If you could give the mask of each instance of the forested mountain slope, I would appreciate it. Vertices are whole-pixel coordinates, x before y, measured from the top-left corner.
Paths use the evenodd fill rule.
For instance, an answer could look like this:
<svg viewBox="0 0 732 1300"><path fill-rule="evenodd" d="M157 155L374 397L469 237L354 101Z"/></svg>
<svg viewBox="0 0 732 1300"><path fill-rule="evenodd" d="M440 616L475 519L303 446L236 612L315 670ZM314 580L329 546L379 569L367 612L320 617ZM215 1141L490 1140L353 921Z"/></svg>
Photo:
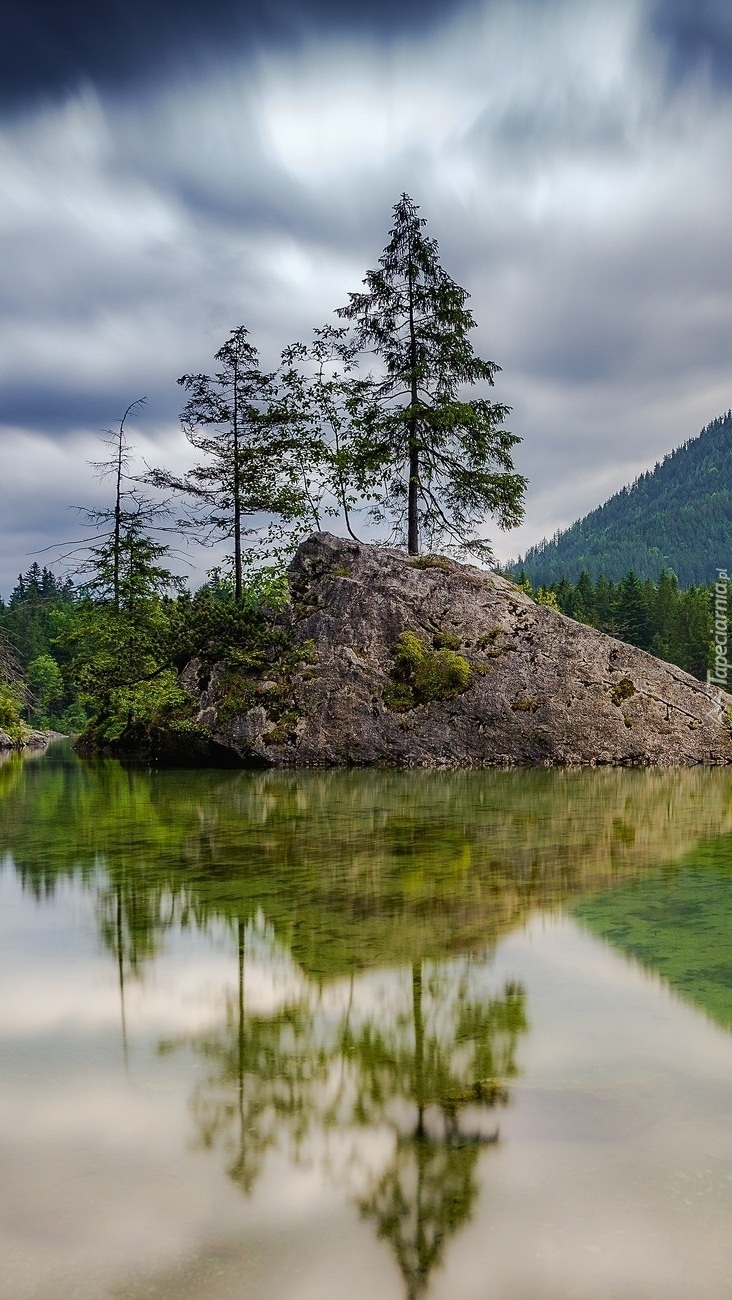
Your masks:
<svg viewBox="0 0 732 1300"><path fill-rule="evenodd" d="M706 425L700 434L666 456L662 462L564 532L531 548L513 568L516 573L523 567L533 586L548 585L565 577L574 582L585 569L594 580L601 574L617 580L631 570L641 578L656 578L664 567L675 572L681 586L713 581L716 568L732 566L732 411Z"/></svg>

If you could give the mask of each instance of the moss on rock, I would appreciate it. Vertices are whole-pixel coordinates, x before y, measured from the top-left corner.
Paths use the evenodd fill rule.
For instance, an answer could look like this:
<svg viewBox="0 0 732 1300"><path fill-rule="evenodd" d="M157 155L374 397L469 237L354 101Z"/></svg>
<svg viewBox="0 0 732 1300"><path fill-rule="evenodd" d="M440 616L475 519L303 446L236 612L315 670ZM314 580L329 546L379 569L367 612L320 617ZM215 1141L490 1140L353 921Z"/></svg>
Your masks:
<svg viewBox="0 0 732 1300"><path fill-rule="evenodd" d="M449 699L463 693L470 685L472 678L471 666L463 656L446 647L431 652L426 644L416 633L406 630L400 634L394 646L394 668L391 681L384 692L385 704L394 711L401 712L432 701Z"/></svg>
<svg viewBox="0 0 732 1300"><path fill-rule="evenodd" d="M632 697L635 693L636 689L634 684L629 677L623 676L610 690L610 696L614 704L619 706L626 700Z"/></svg>

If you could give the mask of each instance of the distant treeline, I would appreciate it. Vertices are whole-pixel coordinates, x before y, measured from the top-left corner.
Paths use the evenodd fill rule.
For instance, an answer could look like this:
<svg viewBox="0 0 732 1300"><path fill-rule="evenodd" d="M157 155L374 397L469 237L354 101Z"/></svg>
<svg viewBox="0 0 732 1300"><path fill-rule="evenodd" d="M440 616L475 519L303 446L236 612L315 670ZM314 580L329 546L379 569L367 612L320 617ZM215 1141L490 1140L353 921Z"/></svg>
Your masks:
<svg viewBox="0 0 732 1300"><path fill-rule="evenodd" d="M655 578L663 567L676 573L681 587L714 581L716 566L728 567L732 561L732 411L707 424L702 432L665 457L662 462L565 531L529 549L512 571L523 570L533 585L549 585L566 578L576 582L583 570L595 581L602 574L617 581L631 569L642 579Z"/></svg>
<svg viewBox="0 0 732 1300"><path fill-rule="evenodd" d="M540 603L549 604L571 617L647 651L703 680L711 663L710 657L713 631L713 589L711 585L700 584L683 590L674 574L663 570L655 582L650 579L641 580L632 569L617 583L601 574L595 583L585 570L574 584L565 577L554 583L533 588L523 568L517 576L519 584Z"/></svg>
<svg viewBox="0 0 732 1300"><path fill-rule="evenodd" d="M4 646L17 671L13 689L9 690L8 673L0 673L0 729L13 731L17 725L17 711L20 704L27 721L40 728L51 728L67 732L80 730L85 724L86 714L77 697L77 693L67 671L72 657L70 649L61 644L64 634L73 624L75 605L75 588L70 578L60 578L49 569L34 563L20 576L7 604L0 597L0 647Z"/></svg>

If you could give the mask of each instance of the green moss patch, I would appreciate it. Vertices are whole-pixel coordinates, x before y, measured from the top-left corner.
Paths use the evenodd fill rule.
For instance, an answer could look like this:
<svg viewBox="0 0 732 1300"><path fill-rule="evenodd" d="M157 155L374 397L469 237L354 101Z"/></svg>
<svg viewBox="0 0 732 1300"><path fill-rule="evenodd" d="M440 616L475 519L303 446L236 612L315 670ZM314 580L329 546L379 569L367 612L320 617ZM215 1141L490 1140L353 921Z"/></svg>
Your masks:
<svg viewBox="0 0 732 1300"><path fill-rule="evenodd" d="M610 698L616 706L620 706L623 702L633 696L636 691L634 684L629 677L623 677L615 685L610 688Z"/></svg>
<svg viewBox="0 0 732 1300"><path fill-rule="evenodd" d="M394 647L394 667L391 680L384 693L384 701L392 711L403 712L430 701L449 699L463 693L470 685L472 678L471 666L467 660L453 650L443 647L433 652L415 632L405 631L398 637Z"/></svg>
<svg viewBox="0 0 732 1300"><path fill-rule="evenodd" d="M284 713L274 727L264 734L263 741L268 744L277 745L287 744L296 738L296 730L300 715L298 711L291 709Z"/></svg>
<svg viewBox="0 0 732 1300"><path fill-rule="evenodd" d="M438 632L433 638L433 647L438 650L441 649L460 650L462 643L461 638L456 634L448 632Z"/></svg>
<svg viewBox="0 0 732 1300"><path fill-rule="evenodd" d="M428 555L418 556L412 559L408 563L409 567L419 569L434 569L451 570L452 566L450 560L443 556L427 554Z"/></svg>

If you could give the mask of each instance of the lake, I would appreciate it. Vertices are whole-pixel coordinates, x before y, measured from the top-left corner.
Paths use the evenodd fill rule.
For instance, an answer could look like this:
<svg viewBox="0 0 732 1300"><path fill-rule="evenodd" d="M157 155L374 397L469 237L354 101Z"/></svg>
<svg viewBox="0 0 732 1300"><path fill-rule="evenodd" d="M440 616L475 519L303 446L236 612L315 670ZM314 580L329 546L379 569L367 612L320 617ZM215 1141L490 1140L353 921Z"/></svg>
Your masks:
<svg viewBox="0 0 732 1300"><path fill-rule="evenodd" d="M732 1292L732 780L731 771L266 772L141 770L110 761L82 762L62 743L37 757L4 756L0 771L0 1292L2 1300L428 1300L713 1300Z"/></svg>

